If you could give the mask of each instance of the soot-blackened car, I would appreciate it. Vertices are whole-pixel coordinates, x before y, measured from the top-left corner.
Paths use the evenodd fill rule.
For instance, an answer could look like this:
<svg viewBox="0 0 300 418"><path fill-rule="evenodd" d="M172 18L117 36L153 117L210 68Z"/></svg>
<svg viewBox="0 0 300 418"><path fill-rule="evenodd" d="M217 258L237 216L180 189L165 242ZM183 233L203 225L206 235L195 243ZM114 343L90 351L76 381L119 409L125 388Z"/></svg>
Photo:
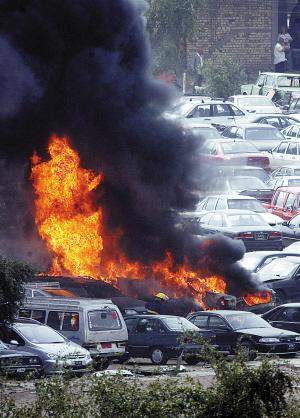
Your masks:
<svg viewBox="0 0 300 418"><path fill-rule="evenodd" d="M42 367L41 359L37 356L27 352L10 349L0 340L0 373L6 375L20 375L31 374L37 376L41 373Z"/></svg>
<svg viewBox="0 0 300 418"><path fill-rule="evenodd" d="M270 353L282 355L295 354L300 351L300 335L291 331L275 328L262 318L254 313L242 311L218 311L211 311L192 313L186 318L202 330L208 330L213 331L216 335L216 343L221 350L228 351L233 354L241 348L245 353L249 360L255 358L255 352L264 353Z"/></svg>
<svg viewBox="0 0 300 418"><path fill-rule="evenodd" d="M287 330L293 331L299 333L300 333L300 303L291 303L275 307L275 308L270 310L262 315L263 319L267 321L273 326Z"/></svg>
<svg viewBox="0 0 300 418"><path fill-rule="evenodd" d="M153 364L159 365L166 364L169 359L174 358L178 358L182 351L180 339L185 332L194 332L213 343L215 335L214 332L207 330L200 330L185 318L176 316L166 315L139 315L125 319L128 331L128 345L127 349L130 357L143 358L150 358ZM200 361L197 355L201 353L202 347L199 343L190 342L185 348L186 357L185 360L190 365L196 364Z"/></svg>

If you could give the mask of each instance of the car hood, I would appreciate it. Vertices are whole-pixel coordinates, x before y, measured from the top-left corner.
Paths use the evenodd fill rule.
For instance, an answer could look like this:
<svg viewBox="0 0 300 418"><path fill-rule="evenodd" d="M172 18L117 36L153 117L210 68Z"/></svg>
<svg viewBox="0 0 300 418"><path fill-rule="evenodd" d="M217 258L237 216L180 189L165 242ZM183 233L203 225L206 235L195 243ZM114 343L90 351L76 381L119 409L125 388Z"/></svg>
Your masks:
<svg viewBox="0 0 300 418"><path fill-rule="evenodd" d="M36 344L32 345L32 348L36 349L37 351L41 351L47 354L51 354L52 356L63 357L73 355L87 355L88 351L79 345L72 342L65 342L67 343L47 344Z"/></svg>
<svg viewBox="0 0 300 418"><path fill-rule="evenodd" d="M240 329L236 331L243 334L254 335L260 337L279 337L279 338L292 336L294 337L298 335L297 333L273 327L268 327L264 328L260 328Z"/></svg>

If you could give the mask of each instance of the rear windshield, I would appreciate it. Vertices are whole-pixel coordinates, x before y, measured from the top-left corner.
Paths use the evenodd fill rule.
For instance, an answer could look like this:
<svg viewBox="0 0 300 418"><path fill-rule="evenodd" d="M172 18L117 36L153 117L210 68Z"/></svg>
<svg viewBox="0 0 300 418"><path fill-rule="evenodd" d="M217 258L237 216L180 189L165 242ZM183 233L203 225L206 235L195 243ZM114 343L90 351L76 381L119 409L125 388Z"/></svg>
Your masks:
<svg viewBox="0 0 300 418"><path fill-rule="evenodd" d="M249 140L270 140L274 139L283 140L285 139L283 135L274 127L275 128L269 127L271 128L250 128L246 129L246 139Z"/></svg>
<svg viewBox="0 0 300 418"><path fill-rule="evenodd" d="M265 212L265 210L260 202L257 201L253 199L228 199L228 209L251 210L249 211L260 212Z"/></svg>
<svg viewBox="0 0 300 418"><path fill-rule="evenodd" d="M112 309L103 310L96 310L88 312L88 319L89 329L92 331L99 331L116 330L121 329L122 326L120 318L117 311Z"/></svg>
<svg viewBox="0 0 300 418"><path fill-rule="evenodd" d="M262 189L266 189L268 188L265 183L264 183L259 179L256 177L234 177L229 180L229 181L231 189L236 190L249 190Z"/></svg>
<svg viewBox="0 0 300 418"><path fill-rule="evenodd" d="M194 325L186 319L181 317L168 317L162 319L163 321L166 325L171 331L199 331L199 329Z"/></svg>
<svg viewBox="0 0 300 418"><path fill-rule="evenodd" d="M256 147L252 144L245 142L240 142L233 142L221 143L221 147L223 151L224 154L230 154L249 153L258 153L258 151Z"/></svg>
<svg viewBox="0 0 300 418"><path fill-rule="evenodd" d="M252 214L237 214L235 215L228 215L227 219L228 221L228 225L232 227L239 226L249 226L247 227L254 226L266 226L267 224L264 220L260 215Z"/></svg>

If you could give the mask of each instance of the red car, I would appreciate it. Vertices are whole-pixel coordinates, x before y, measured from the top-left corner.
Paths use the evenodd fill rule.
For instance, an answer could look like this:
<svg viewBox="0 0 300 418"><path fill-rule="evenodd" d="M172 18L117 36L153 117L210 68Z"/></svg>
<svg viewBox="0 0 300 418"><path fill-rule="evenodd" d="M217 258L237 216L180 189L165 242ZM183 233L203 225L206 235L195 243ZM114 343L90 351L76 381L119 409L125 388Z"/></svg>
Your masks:
<svg viewBox="0 0 300 418"><path fill-rule="evenodd" d="M275 191L270 205L265 204L264 206L273 214L278 216L285 220L289 220L296 215L300 213L300 187L294 187L291 186L287 187L280 187Z"/></svg>
<svg viewBox="0 0 300 418"><path fill-rule="evenodd" d="M219 163L222 165L247 165L261 167L269 172L270 168L270 162L268 156L261 153L258 150L252 143L245 140L218 139L216 140L209 140L200 148L200 157L203 162L210 163Z"/></svg>

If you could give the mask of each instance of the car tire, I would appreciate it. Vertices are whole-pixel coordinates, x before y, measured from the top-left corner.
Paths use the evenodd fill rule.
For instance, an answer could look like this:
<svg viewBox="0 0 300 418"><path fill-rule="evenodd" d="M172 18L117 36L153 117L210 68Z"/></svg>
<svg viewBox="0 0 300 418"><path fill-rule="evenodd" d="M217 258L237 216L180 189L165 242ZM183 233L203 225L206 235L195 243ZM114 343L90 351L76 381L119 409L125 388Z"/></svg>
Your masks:
<svg viewBox="0 0 300 418"><path fill-rule="evenodd" d="M192 366L193 365L197 365L200 361L199 357L195 356L191 356L184 358L184 360L187 364Z"/></svg>
<svg viewBox="0 0 300 418"><path fill-rule="evenodd" d="M168 357L164 349L160 347L153 347L150 353L150 358L153 364L158 365L165 365L168 361Z"/></svg>
<svg viewBox="0 0 300 418"><path fill-rule="evenodd" d="M240 343L240 347L242 352L245 356L247 361L250 361L255 359L256 355L254 351L253 350L253 344L249 341L245 340Z"/></svg>
<svg viewBox="0 0 300 418"><path fill-rule="evenodd" d="M94 370L99 371L106 370L108 367L110 363L111 362L107 359L97 359L99 360L94 360L93 365Z"/></svg>

